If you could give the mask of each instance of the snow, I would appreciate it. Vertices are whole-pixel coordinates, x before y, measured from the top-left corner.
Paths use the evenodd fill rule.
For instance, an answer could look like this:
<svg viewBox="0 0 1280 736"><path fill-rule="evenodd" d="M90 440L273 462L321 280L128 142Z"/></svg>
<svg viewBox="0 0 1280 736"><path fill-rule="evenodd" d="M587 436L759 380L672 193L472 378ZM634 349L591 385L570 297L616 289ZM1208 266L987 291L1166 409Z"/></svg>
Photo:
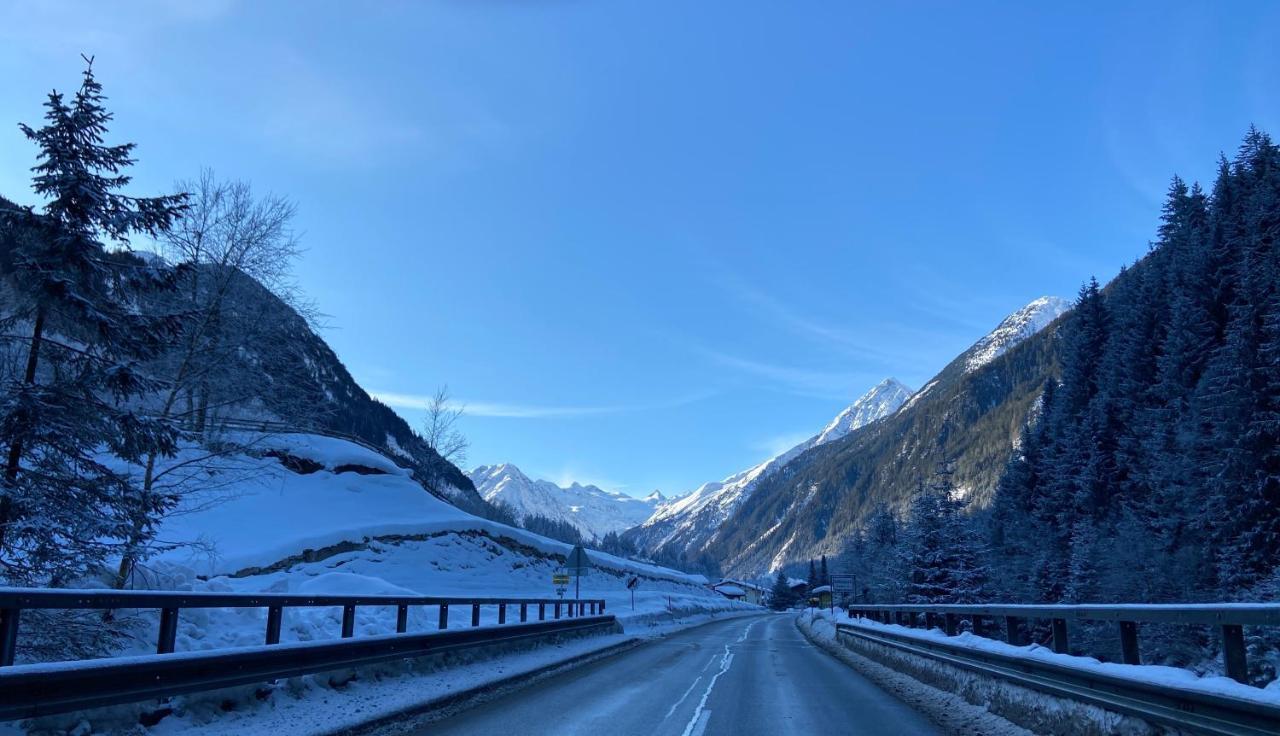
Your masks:
<svg viewBox="0 0 1280 736"><path fill-rule="evenodd" d="M656 491L643 499L601 489L593 485L572 484L565 488L546 480L532 480L513 464L506 464L477 467L468 474L482 497L491 503L502 502L511 507L520 520L535 514L572 524L588 539L598 540L610 532L621 532L642 523L666 500Z"/></svg>
<svg viewBox="0 0 1280 736"><path fill-rule="evenodd" d="M958 695L929 686L905 674L855 653L836 640L835 627L828 613L824 610L802 613L796 618L797 627L812 641L860 673L882 689L894 695L915 709L924 713L948 733L966 736L1034 736L1031 732L1000 717L982 706L971 704Z"/></svg>
<svg viewBox="0 0 1280 736"><path fill-rule="evenodd" d="M176 547L153 559L150 565L187 568L193 576L211 577L271 567L302 555L305 550L319 550L344 543L361 544L370 539L392 537L419 537L447 533L481 533L511 539L546 554L565 555L572 546L515 528L475 517L429 494L405 471L376 452L343 440L306 434L267 437L255 450L279 450L323 464L324 469L307 475L290 472L274 457L238 457L240 477L223 488L215 503L206 494L191 500L161 524L157 538ZM592 551L593 561L613 568L698 585L704 578ZM376 475L332 471L347 464L384 471Z"/></svg>
<svg viewBox="0 0 1280 736"><path fill-rule="evenodd" d="M1130 665L1100 661L1094 658L1055 653L1050 649L1039 645L1015 646L967 632L954 636L948 636L939 629L924 630L860 619L850 619L846 613L838 611L836 620L842 623L852 623L871 630L882 630L921 640L940 641L977 650L1068 667L1086 672L1093 672L1145 684L1152 684L1167 688L1235 698L1280 707L1280 686L1258 688L1243 684L1224 676L1208 675L1204 677L1186 669L1159 665Z"/></svg>
<svg viewBox="0 0 1280 736"><path fill-rule="evenodd" d="M895 379L889 378L876 385L841 412L816 435L784 452L748 469L717 482L708 482L691 492L658 507L650 518L644 521L639 532L642 547L653 550L675 543L685 551L702 549L714 538L726 520L754 491L763 479L812 448L837 440L862 427L897 411L911 394L911 390Z"/></svg>
<svg viewBox="0 0 1280 736"><path fill-rule="evenodd" d="M715 589L723 595L728 596L745 596L746 592L743 588L729 584L715 586Z"/></svg>
<svg viewBox="0 0 1280 736"><path fill-rule="evenodd" d="M145 573L152 587L200 593L263 593L464 597L555 598L551 578L572 546L469 515L435 497L376 452L340 439L294 435L266 438L254 452L277 450L321 464L323 469L305 475L287 470L277 457L234 457L237 472L221 480L216 498L204 493L161 524L159 539L185 544L147 560ZM213 707L196 694L183 699L192 712L165 720L155 733L197 725L221 733L265 732L288 733L315 732L317 724L366 721L374 712L458 690L493 673L493 666L459 670L446 678L403 677L386 690L369 681L337 696L323 676L291 679L290 693L264 710L246 688L232 715L223 715L216 705L226 694L213 694ZM707 587L707 578L588 550L593 567L581 580L581 597L602 600L629 634L654 635L710 617L760 612L760 607L727 599ZM183 608L178 623L175 654L263 646L266 608ZM338 607L291 607L284 609L279 647L340 637L342 609ZM527 663L533 668L622 640L606 636L506 658L495 670L510 673ZM121 612L134 624L131 640L116 653L120 657L153 656L158 627L157 611ZM356 610L356 637L384 636L396 631L396 607L362 606ZM440 611L436 606L411 606L408 631L436 630ZM449 628L470 626L470 606L450 607ZM497 624L497 606L482 606L480 625ZM277 728L277 714L287 712L303 724ZM333 472L345 464L377 469L384 473ZM625 583L634 575L641 580L633 596ZM34 666L75 667L77 662ZM189 447L174 463L198 449Z"/></svg>
<svg viewBox="0 0 1280 736"><path fill-rule="evenodd" d="M1005 318L993 331L973 345L966 353L965 371L971 372L989 363L1023 340L1037 333L1071 308L1071 302L1060 297L1045 296L1037 299Z"/></svg>

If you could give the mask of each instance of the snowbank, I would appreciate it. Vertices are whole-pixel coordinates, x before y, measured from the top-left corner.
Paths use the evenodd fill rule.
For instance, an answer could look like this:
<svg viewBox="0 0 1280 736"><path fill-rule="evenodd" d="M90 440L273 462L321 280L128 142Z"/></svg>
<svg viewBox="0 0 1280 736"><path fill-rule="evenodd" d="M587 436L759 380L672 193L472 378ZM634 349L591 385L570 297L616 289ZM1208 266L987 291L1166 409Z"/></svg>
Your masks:
<svg viewBox="0 0 1280 736"><path fill-rule="evenodd" d="M1139 683L1152 684L1167 688L1229 697L1276 706L1280 706L1280 680L1274 681L1266 688L1259 688L1240 683L1227 677L1211 675L1201 676L1187 669L1158 665L1131 665L1099 661L1095 658L1054 653L1051 649L1036 644L1016 646L967 632L954 636L948 636L939 629L925 630L890 624L883 624L865 619L852 620L843 612L838 612L837 617L843 623L853 623L872 630L882 630L921 640L940 641L973 649L1068 667L1082 671L1103 674Z"/></svg>
<svg viewBox="0 0 1280 736"><path fill-rule="evenodd" d="M221 484L216 497L199 493L159 528L158 539L178 546L154 559L153 563L181 566L200 576L210 577L269 568L305 552L378 538L421 537L451 532L476 532L508 538L545 554L565 556L572 546L469 514L427 493L407 472L376 452L343 440L311 435L280 435L263 438L254 444L258 453L277 452L319 463L323 469L306 474L289 470L275 457L237 457L237 478L227 484L211 473L210 485ZM590 556L597 566L695 585L705 584L706 578L593 551ZM335 472L342 468L374 469L377 475L353 470Z"/></svg>

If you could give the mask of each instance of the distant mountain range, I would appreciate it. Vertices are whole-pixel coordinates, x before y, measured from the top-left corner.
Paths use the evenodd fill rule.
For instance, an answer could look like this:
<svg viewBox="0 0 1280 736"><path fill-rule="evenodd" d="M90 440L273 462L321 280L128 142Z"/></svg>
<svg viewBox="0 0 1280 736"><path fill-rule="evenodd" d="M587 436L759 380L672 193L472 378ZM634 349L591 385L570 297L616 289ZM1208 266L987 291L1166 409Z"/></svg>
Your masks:
<svg viewBox="0 0 1280 736"><path fill-rule="evenodd" d="M553 520L567 522L579 530L586 539L598 540L610 532L623 532L650 517L667 500L658 490L642 499L576 482L564 488L550 481L531 479L512 463L477 467L468 474L481 496L491 504L502 503L509 507L522 523L530 515L539 515Z"/></svg>
<svg viewBox="0 0 1280 736"><path fill-rule="evenodd" d="M720 481L707 483L692 492L658 508L642 525L627 532L624 537L643 550L688 558L699 554L719 534L721 527L733 513L754 491L761 481L809 449L837 440L862 427L895 412L913 393L910 388L890 377L874 387L839 414L817 434L783 453Z"/></svg>
<svg viewBox="0 0 1280 736"><path fill-rule="evenodd" d="M931 481L940 463L949 463L958 489L979 506L987 503L1018 436L1046 381L1057 372L1057 347L1051 326L1070 306L1063 298L1041 297L1004 319L996 328L956 358L912 396L877 421L864 422L841 436L788 455L754 480L755 488L744 498L735 500L712 535L698 532L701 554L718 562L726 573L741 576L776 570L821 554L834 554L875 508L903 509L920 485ZM666 537L643 537L637 529L631 533L657 547L695 537L668 533Z"/></svg>

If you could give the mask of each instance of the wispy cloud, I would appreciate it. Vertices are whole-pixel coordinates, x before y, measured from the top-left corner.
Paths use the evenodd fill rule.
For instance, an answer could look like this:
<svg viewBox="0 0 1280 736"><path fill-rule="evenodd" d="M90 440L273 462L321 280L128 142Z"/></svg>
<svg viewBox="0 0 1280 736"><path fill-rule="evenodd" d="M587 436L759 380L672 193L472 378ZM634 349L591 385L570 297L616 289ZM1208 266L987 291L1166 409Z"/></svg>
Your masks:
<svg viewBox="0 0 1280 736"><path fill-rule="evenodd" d="M721 273L718 280L721 286L743 302L751 306L771 321L796 335L828 347L833 347L859 357L881 360L891 360L899 357L861 338L846 328L823 322L804 314L790 305L753 286L741 278L726 271Z"/></svg>
<svg viewBox="0 0 1280 736"><path fill-rule="evenodd" d="M570 406L515 404L480 401L453 401L450 408L463 410L464 415L480 417L529 419L566 418L616 414L672 408L686 405L711 397L711 393L703 392L665 401L641 404L595 405L576 405ZM430 407L433 399L432 395L374 391L370 394L390 407L425 411Z"/></svg>
<svg viewBox="0 0 1280 736"><path fill-rule="evenodd" d="M867 380L867 375L857 371L828 371L778 364L740 357L715 350L700 347L694 349L705 357L723 366L764 379L775 386L795 394L827 399L846 399L853 395L856 386Z"/></svg>

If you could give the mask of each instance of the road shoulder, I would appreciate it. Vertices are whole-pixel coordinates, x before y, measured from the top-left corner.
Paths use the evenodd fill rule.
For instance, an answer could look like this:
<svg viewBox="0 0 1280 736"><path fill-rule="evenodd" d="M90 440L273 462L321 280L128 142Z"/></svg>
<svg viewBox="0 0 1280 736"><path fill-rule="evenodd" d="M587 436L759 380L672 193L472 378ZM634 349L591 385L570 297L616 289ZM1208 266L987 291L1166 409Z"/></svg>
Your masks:
<svg viewBox="0 0 1280 736"><path fill-rule="evenodd" d="M994 714L982 707L971 704L957 695L937 689L860 655L837 643L834 637L834 626L822 619L812 620L809 613L801 613L795 620L796 627L811 643L827 652L890 694L926 716L943 731L952 736L1035 736L1034 734Z"/></svg>

